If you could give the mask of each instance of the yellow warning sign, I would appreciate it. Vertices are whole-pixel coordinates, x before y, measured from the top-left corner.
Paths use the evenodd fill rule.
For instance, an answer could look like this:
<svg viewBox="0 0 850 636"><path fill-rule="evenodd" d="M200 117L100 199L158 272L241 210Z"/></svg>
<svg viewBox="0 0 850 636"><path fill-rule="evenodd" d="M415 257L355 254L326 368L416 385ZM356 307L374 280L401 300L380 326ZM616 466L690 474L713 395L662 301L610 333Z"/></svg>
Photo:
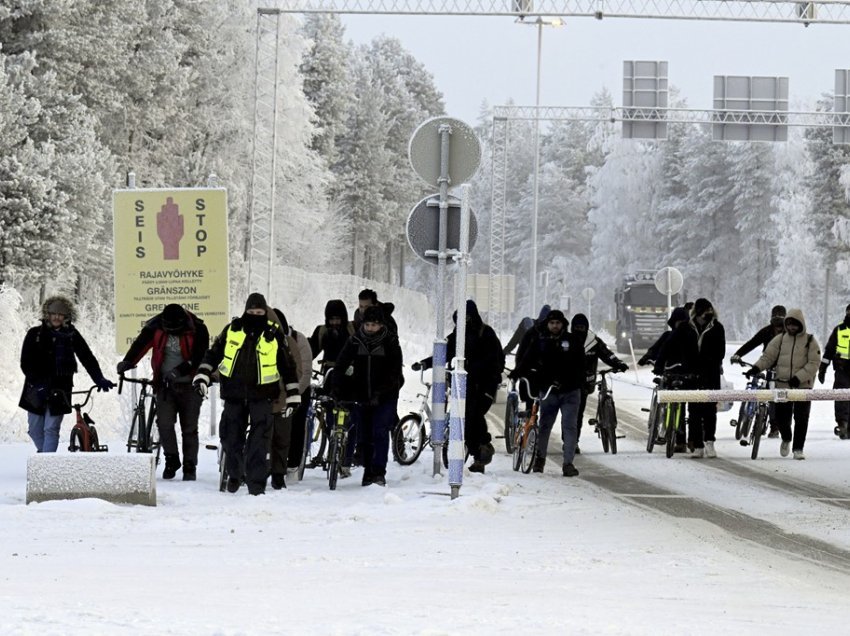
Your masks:
<svg viewBox="0 0 850 636"><path fill-rule="evenodd" d="M115 279L116 345L119 354L125 353L145 323L170 303L180 304L204 320L212 336L220 331L229 320L229 291L227 201L225 189L188 189L138 189L114 191L114 257Z"/></svg>

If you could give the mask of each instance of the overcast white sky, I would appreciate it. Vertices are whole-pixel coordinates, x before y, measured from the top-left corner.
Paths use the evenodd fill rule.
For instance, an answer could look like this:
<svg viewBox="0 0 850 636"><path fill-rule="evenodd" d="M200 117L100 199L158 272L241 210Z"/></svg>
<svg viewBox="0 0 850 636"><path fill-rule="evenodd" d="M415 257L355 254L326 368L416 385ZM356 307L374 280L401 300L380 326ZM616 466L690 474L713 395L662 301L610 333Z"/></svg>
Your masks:
<svg viewBox="0 0 850 636"><path fill-rule="evenodd" d="M850 26L771 24L665 20L568 18L563 27L544 27L542 64L541 105L587 106L592 96L606 85L612 93L615 105L622 105L622 64L624 60L665 60L669 62L669 82L679 88L691 108L711 108L713 75L760 75L789 77L791 110L799 110L799 103L834 89L834 69L850 69ZM383 32L396 37L432 72L444 97L449 115L474 123L483 100L492 105L505 104L510 97L519 105L534 105L537 27L515 23L507 17L343 16L349 38L360 44Z"/></svg>

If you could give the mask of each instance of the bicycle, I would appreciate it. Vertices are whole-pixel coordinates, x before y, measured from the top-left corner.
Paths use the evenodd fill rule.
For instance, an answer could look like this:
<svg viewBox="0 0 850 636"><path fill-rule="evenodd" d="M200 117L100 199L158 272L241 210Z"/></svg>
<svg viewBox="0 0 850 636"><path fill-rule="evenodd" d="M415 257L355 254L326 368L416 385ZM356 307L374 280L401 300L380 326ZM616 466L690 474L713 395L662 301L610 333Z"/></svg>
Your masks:
<svg viewBox="0 0 850 636"><path fill-rule="evenodd" d="M323 394L323 387L329 375L323 376L314 370L312 374L314 381L311 385L311 396L305 420L305 428L304 445L302 449L302 455L297 472L298 480L302 480L306 468L326 467L325 451L327 444L327 418L332 402L331 398Z"/></svg>
<svg viewBox="0 0 850 636"><path fill-rule="evenodd" d="M617 420L612 388L608 384L605 377L609 373L615 373L615 369L606 369L599 372L600 380L596 383L599 390L597 401L596 418L588 420L588 424L593 426L602 443L603 451L608 454L610 448L611 454L617 454Z"/></svg>
<svg viewBox="0 0 850 636"><path fill-rule="evenodd" d="M119 378L118 395L122 392L124 381L141 385L138 401L133 410L133 415L127 441L127 451L131 452L134 447L138 453L156 453L155 465L159 465L161 448L157 426L155 426L157 409L156 396L152 386L153 380L146 378L129 378L121 374ZM150 399L150 406L145 405Z"/></svg>
<svg viewBox="0 0 850 636"><path fill-rule="evenodd" d="M417 398L421 398L419 407L417 411L412 411L403 417L393 428L391 432L391 447L394 460L401 465L411 465L417 461L423 451L431 442L430 425L432 413L430 400L432 385L424 380L424 370L420 370L420 381L425 387L425 391L417 394ZM446 420L447 426L450 418L450 399L449 380L450 376L447 372L447 386ZM448 433L442 451L442 459L444 467L448 469ZM465 459L469 454L468 449L465 448Z"/></svg>
<svg viewBox="0 0 850 636"><path fill-rule="evenodd" d="M659 439L663 438L666 448L666 457L671 459L675 451L677 434L680 430L684 430L686 404L682 402L674 402L664 405L662 420L663 424L663 431L659 431ZM689 374L665 374L660 387L669 390L680 390L686 388L696 380L696 376Z"/></svg>
<svg viewBox="0 0 850 636"><path fill-rule="evenodd" d="M648 433L646 448L647 452L652 453L654 449L655 445L666 443L665 437L660 435L662 423L665 419L666 413L666 404L659 403L657 394L659 389L662 388L662 378L654 377L653 382L654 384L650 407L641 410L649 413L647 425Z"/></svg>
<svg viewBox="0 0 850 636"><path fill-rule="evenodd" d="M506 450L508 454L513 454L515 431L524 413L519 409L519 392L517 388L517 381L511 378L509 388L507 392L504 422L504 435Z"/></svg>
<svg viewBox="0 0 850 636"><path fill-rule="evenodd" d="M329 438L327 465L327 473L329 489L335 490L340 472L345 463L345 456L347 451L348 437L352 428L351 417L351 409L358 407L359 403L351 401L338 401L333 408L333 426Z"/></svg>
<svg viewBox="0 0 850 636"><path fill-rule="evenodd" d="M747 419L742 426L736 423L736 438L742 446L752 446L751 459L757 460L761 439L767 432L769 417L769 406L767 402L753 402L749 401L741 403L741 411L747 411ZM772 369L762 372L750 379L747 384L747 390L760 390L770 388L775 377L775 371ZM742 361L738 364L742 366L754 367L754 366ZM741 432L738 438L739 428ZM749 408L744 409L745 405Z"/></svg>
<svg viewBox="0 0 850 636"><path fill-rule="evenodd" d="M76 415L76 422L70 433L70 444L68 450L71 452L108 452L108 446L99 444L98 437L94 422L91 418L88 413L83 413L82 410L90 400L92 391L98 386L93 385L86 391L72 391L72 395L86 395L84 402L71 405Z"/></svg>
<svg viewBox="0 0 850 636"><path fill-rule="evenodd" d="M517 426L514 433L512 466L514 471L522 470L524 474L530 473L532 469L536 455L539 434L538 419L539 404L548 398L555 385L553 383L543 397L538 396L533 398L532 407L525 420ZM519 378L519 384L525 383L528 395L532 395L529 380L525 378Z"/></svg>

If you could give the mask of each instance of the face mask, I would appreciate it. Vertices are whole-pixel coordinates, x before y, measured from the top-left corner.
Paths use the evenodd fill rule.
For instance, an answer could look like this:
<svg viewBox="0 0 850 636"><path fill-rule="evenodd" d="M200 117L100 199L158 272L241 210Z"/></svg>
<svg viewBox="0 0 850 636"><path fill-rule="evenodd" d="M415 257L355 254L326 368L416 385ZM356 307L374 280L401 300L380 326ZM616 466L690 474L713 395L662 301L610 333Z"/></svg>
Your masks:
<svg viewBox="0 0 850 636"><path fill-rule="evenodd" d="M242 318L243 324L246 330L250 330L254 331L261 328L265 325L266 321L266 317L261 315L257 315L245 313Z"/></svg>

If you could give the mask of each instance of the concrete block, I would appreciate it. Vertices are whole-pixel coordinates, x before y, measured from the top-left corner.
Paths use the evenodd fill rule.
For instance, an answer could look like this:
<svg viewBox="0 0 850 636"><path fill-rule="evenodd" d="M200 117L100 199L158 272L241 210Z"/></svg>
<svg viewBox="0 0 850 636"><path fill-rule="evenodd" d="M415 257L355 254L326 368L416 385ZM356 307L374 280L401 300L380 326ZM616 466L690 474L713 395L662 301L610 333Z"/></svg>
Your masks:
<svg viewBox="0 0 850 636"><path fill-rule="evenodd" d="M27 465L27 480L26 503L81 498L97 498L112 502L156 506L156 468L154 455L141 453L79 453L68 454L44 453L29 457Z"/></svg>

